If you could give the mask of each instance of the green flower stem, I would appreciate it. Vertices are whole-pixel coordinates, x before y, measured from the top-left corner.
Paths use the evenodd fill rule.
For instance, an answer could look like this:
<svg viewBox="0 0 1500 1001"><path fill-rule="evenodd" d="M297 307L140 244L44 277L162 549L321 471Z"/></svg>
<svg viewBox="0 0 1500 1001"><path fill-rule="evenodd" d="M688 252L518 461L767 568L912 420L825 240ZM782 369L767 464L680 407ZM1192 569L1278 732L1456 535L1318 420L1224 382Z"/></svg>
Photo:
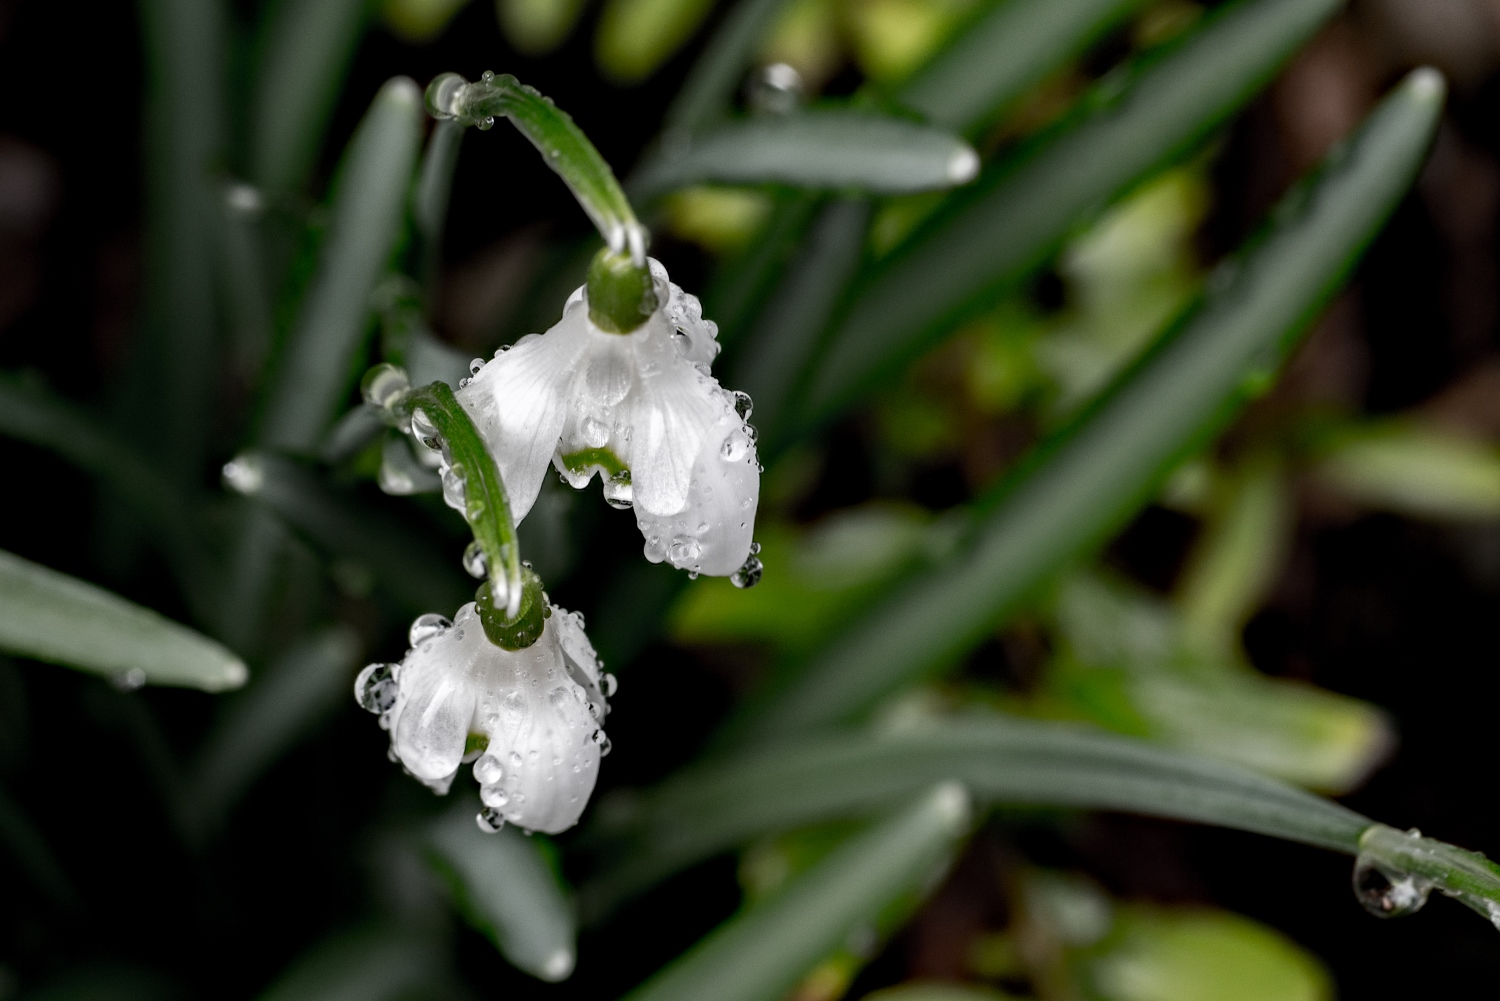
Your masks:
<svg viewBox="0 0 1500 1001"><path fill-rule="evenodd" d="M409 391L401 406L409 415L419 410L440 436L453 472L463 478L465 498L465 517L486 557L488 584L493 595L505 594L504 611L508 619L515 619L521 610L523 584L518 541L503 480L476 427L447 384L437 381L429 386Z"/></svg>
<svg viewBox="0 0 1500 1001"><path fill-rule="evenodd" d="M1380 824L1373 824L1362 833L1359 840L1359 860L1362 865L1373 865L1392 880L1409 877L1459 901L1500 927L1500 866L1481 855L1413 832L1408 833Z"/></svg>
<svg viewBox="0 0 1500 1001"><path fill-rule="evenodd" d="M471 83L456 73L445 73L435 78L426 89L427 111L438 119L456 119L460 124L489 129L495 117L505 117L532 142L552 169L563 179L614 254L628 254L637 267L645 267L646 235L609 165L572 118L533 88L522 84L512 75L486 72L481 80Z"/></svg>

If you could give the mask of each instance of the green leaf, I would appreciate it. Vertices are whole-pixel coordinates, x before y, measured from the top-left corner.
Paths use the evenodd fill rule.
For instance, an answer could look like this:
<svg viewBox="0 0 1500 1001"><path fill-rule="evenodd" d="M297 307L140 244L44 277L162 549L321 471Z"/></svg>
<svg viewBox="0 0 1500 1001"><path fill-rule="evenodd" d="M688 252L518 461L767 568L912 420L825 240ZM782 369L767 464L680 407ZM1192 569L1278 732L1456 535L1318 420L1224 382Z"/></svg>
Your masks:
<svg viewBox="0 0 1500 1001"><path fill-rule="evenodd" d="M154 612L93 585L0 550L0 648L46 662L62 664L112 678L127 678L130 682L189 687L215 692L241 686L248 676L244 663L221 645Z"/></svg>
<svg viewBox="0 0 1500 1001"><path fill-rule="evenodd" d="M372 572L384 591L410 612L439 611L447 615L472 598L472 587L459 571L459 558L444 559L429 540L384 513L363 507L354 499L324 484L311 470L294 461L267 452L243 453L226 467L225 479L234 490L261 502L328 554L348 559Z"/></svg>
<svg viewBox="0 0 1500 1001"><path fill-rule="evenodd" d="M622 83L636 83L649 76L694 33L712 5L711 0L608 0L599 20L595 42L595 53L598 64L605 74Z"/></svg>
<svg viewBox="0 0 1500 1001"><path fill-rule="evenodd" d="M347 627L336 627L309 636L279 658L240 694L229 700L200 752L189 802L193 832L200 841L212 836L227 818L234 805L260 775L312 731L342 701L348 699L355 660L359 650L358 638Z"/></svg>
<svg viewBox="0 0 1500 1001"><path fill-rule="evenodd" d="M1493 519L1500 516L1500 451L1491 444L1440 429L1402 420L1337 430L1319 449L1313 472L1318 479L1361 504L1410 516L1446 520Z"/></svg>
<svg viewBox="0 0 1500 1001"><path fill-rule="evenodd" d="M186 495L140 456L136 449L100 424L93 416L21 375L0 371L0 433L55 452L74 465L98 479L123 500L159 540L188 603L200 621L217 622L217 569L199 533L195 507Z"/></svg>
<svg viewBox="0 0 1500 1001"><path fill-rule="evenodd" d="M421 934L390 927L374 926L339 935L317 946L293 965L271 988L260 995L260 1001L393 1001L438 980L443 974L443 961L436 944Z"/></svg>
<svg viewBox="0 0 1500 1001"><path fill-rule="evenodd" d="M276 192L301 193L315 162L349 65L372 8L371 0L283 0L267 6L267 19L262 25L250 115L250 176L256 184Z"/></svg>
<svg viewBox="0 0 1500 1001"><path fill-rule="evenodd" d="M134 391L150 446L178 482L190 482L197 475L212 424L218 344L214 265L220 219L211 172L220 169L225 146L224 59L226 13L221 0L152 0L140 6L146 51L147 105L148 260L144 335L139 341Z"/></svg>
<svg viewBox="0 0 1500 1001"><path fill-rule="evenodd" d="M837 199L825 206L782 280L760 312L740 352L729 384L751 396L763 454L774 454L781 423L797 374L804 371L843 291L861 261L871 208L865 199Z"/></svg>
<svg viewBox="0 0 1500 1001"><path fill-rule="evenodd" d="M667 112L664 127L666 133L692 133L725 113L730 105L757 48L786 4L786 0L741 0L726 17L695 63Z"/></svg>
<svg viewBox="0 0 1500 1001"><path fill-rule="evenodd" d="M744 183L774 183L820 189L859 189L876 193L897 194L945 188L968 182L978 173L978 155L965 141L944 129L908 120L831 107L790 114L741 119L684 137L633 181L632 190L639 199L699 182Z"/></svg>
<svg viewBox="0 0 1500 1001"><path fill-rule="evenodd" d="M1109 29L1144 5L1144 0L1002 0L962 33L897 91L898 100L935 123L968 132L984 126L1062 62L1080 53Z"/></svg>
<svg viewBox="0 0 1500 1001"><path fill-rule="evenodd" d="M830 334L828 351L814 370L801 410L804 423L824 422L903 368L947 333L957 321L1042 264L1074 226L1154 170L1190 149L1251 97L1338 6L1337 0L1242 0L1220 7L1183 44L1130 77L1120 73L1105 79L1083 105L1089 113L996 166L862 280L847 309Z"/></svg>
<svg viewBox="0 0 1500 1001"><path fill-rule="evenodd" d="M783 997L820 959L841 947L855 930L873 921L881 910L897 899L932 885L932 877L946 864L958 839L966 832L969 818L968 797L957 783L944 782L919 795L915 803L850 840L767 901L731 919L626 997L631 1001L697 1001L708 997L721 1001L771 1001Z"/></svg>
<svg viewBox="0 0 1500 1001"><path fill-rule="evenodd" d="M740 733L769 737L857 716L898 686L943 668L969 649L1062 565L1098 544L1154 493L1170 471L1227 421L1248 397L1268 388L1285 353L1341 283L1406 189L1422 160L1442 108L1444 85L1434 71L1412 73L1376 110L1359 133L1329 156L1322 171L1294 189L1273 212L1271 227L1218 270L1200 307L1171 330L1093 406L1021 463L980 506L988 512L974 536L948 564L912 580L839 638L794 681L739 720Z"/></svg>
<svg viewBox="0 0 1500 1001"><path fill-rule="evenodd" d="M413 203L414 222L421 241L420 277L430 299L434 296L444 228L449 207L453 179L465 130L456 121L439 122L430 135L420 168Z"/></svg>
<svg viewBox="0 0 1500 1001"><path fill-rule="evenodd" d="M573 971L576 955L576 921L572 905L542 848L546 840L540 836L526 837L511 827L492 834L481 831L474 820L479 803L464 801L431 825L425 836L433 862L448 883L465 918L492 941L511 964L549 983L567 979Z"/></svg>
<svg viewBox="0 0 1500 1001"><path fill-rule="evenodd" d="M728 761L697 766L634 799L605 800L597 812L589 836L616 849L618 861L584 889L587 914L597 914L673 872L766 834L840 817L861 815L909 798L938 780L962 781L980 803L1112 810L1226 826L1354 854L1369 820L1341 806L1234 765L1185 754L1084 727L1001 717L946 719L918 729L886 734L847 733L781 745Z"/></svg>
<svg viewBox="0 0 1500 1001"><path fill-rule="evenodd" d="M356 356L369 329L372 312L371 296L384 273L403 224L422 127L420 94L411 80L400 77L387 82L376 97L347 147L334 197L330 229L323 243L317 271L303 300L266 400L259 440L264 445L304 453L313 452L354 381Z"/></svg>
<svg viewBox="0 0 1500 1001"><path fill-rule="evenodd" d="M775 189L772 194L774 201L770 216L757 237L751 240L745 250L718 266L703 294L704 314L720 325L719 340L729 352L738 352L748 327L773 291L789 260L796 254L808 226L814 218L822 200L819 194L800 190Z"/></svg>
<svg viewBox="0 0 1500 1001"><path fill-rule="evenodd" d="M48 845L46 840L16 803L12 801L4 789L0 787L0 841L12 857L55 907L64 912L75 911L79 902L78 895L70 880Z"/></svg>

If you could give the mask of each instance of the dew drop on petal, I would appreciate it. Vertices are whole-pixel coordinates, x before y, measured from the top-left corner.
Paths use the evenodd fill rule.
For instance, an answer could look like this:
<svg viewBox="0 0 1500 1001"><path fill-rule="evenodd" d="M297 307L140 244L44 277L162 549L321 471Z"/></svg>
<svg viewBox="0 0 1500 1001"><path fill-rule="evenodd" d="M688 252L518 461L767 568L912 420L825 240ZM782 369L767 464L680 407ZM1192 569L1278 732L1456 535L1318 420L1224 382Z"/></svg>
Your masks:
<svg viewBox="0 0 1500 1001"><path fill-rule="evenodd" d="M505 826L505 820L502 814L496 809L492 807L487 807L476 814L476 823L480 830L486 833L497 833Z"/></svg>
<svg viewBox="0 0 1500 1001"><path fill-rule="evenodd" d="M452 627L452 622L442 615L435 613L426 613L414 620L409 630L408 638L410 646L415 648L426 641L442 634Z"/></svg>
<svg viewBox="0 0 1500 1001"><path fill-rule="evenodd" d="M763 564L756 556L752 555L747 558L744 564L731 575L730 580L735 587L742 589L753 587L760 582L763 574Z"/></svg>
<svg viewBox="0 0 1500 1001"><path fill-rule="evenodd" d="M752 440L743 428L736 428L727 435L720 449L721 458L728 462L738 462L744 460L752 447Z"/></svg>
<svg viewBox="0 0 1500 1001"><path fill-rule="evenodd" d="M732 395L735 412L742 421L748 421L753 411L753 402L749 394L742 391L734 391Z"/></svg>
<svg viewBox="0 0 1500 1001"><path fill-rule="evenodd" d="M600 682L603 693L606 698L613 697L618 689L618 680L616 676L611 673L606 673L601 676Z"/></svg>
<svg viewBox="0 0 1500 1001"><path fill-rule="evenodd" d="M669 555L673 564L679 566L691 563L697 560L701 554L701 544L697 539L690 536L681 535L674 538L671 545Z"/></svg>
<svg viewBox="0 0 1500 1001"><path fill-rule="evenodd" d="M389 710L396 702L398 687L396 676L397 665L388 663L373 663L366 666L357 676L354 687L355 696L362 708L373 713L383 713Z"/></svg>
<svg viewBox="0 0 1500 1001"><path fill-rule="evenodd" d="M599 746L599 752L601 757L607 756L612 749L612 743L605 733L601 728L593 732L592 737L595 744Z"/></svg>
<svg viewBox="0 0 1500 1001"><path fill-rule="evenodd" d="M583 419L579 426L579 432L585 444L591 448L601 448L606 445L609 439L609 428L606 423L594 417L590 416Z"/></svg>
<svg viewBox="0 0 1500 1001"><path fill-rule="evenodd" d="M471 376L477 375L487 362L482 358L475 358L470 361L468 368Z"/></svg>
<svg viewBox="0 0 1500 1001"><path fill-rule="evenodd" d="M603 493L607 503L612 507L618 509L630 509L633 505L633 489L630 471L625 469L604 481Z"/></svg>
<svg viewBox="0 0 1500 1001"><path fill-rule="evenodd" d="M499 809L507 805L510 801L510 797L503 788L498 785L487 785L481 788L480 795L481 801L488 807Z"/></svg>
<svg viewBox="0 0 1500 1001"><path fill-rule="evenodd" d="M673 345L681 355L687 355L691 350L692 346L691 339L686 333L681 330L676 330L671 336L671 340Z"/></svg>
<svg viewBox="0 0 1500 1001"><path fill-rule="evenodd" d="M499 759L491 754L485 754L475 761L472 771L475 779L483 786L493 785L501 780L504 776L504 769Z"/></svg>

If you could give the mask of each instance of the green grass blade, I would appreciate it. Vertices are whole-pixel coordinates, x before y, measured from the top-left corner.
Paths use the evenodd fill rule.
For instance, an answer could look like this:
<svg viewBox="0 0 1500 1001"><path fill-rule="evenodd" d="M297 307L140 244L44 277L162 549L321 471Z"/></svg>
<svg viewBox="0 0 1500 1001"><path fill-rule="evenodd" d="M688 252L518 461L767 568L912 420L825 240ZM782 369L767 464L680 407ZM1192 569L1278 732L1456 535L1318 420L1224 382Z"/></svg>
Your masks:
<svg viewBox="0 0 1500 1001"><path fill-rule="evenodd" d="M433 863L448 883L458 906L470 924L488 937L511 964L542 980L554 982L566 979L573 971L576 955L576 921L573 908L543 852L542 838L527 838L511 827L492 834L479 830L474 817L480 807L478 801L461 803L434 823L425 836Z"/></svg>
<svg viewBox="0 0 1500 1001"><path fill-rule="evenodd" d="M220 221L212 172L221 168L225 138L223 94L225 12L221 0L151 0L140 8L146 48L147 93L148 273L142 364L135 374L145 377L145 385L136 387L149 436L145 439L176 480L190 482L200 471L214 400L219 343L214 268Z"/></svg>
<svg viewBox="0 0 1500 1001"><path fill-rule="evenodd" d="M56 908L65 912L75 910L80 900L73 884L47 844L46 839L4 789L0 789L0 843Z"/></svg>
<svg viewBox="0 0 1500 1001"><path fill-rule="evenodd" d="M270 15L263 26L250 115L250 175L254 183L272 191L302 192L320 151L320 145L372 5L368 0L282 0L266 6Z"/></svg>
<svg viewBox="0 0 1500 1001"><path fill-rule="evenodd" d="M54 451L76 467L97 478L126 503L159 540L195 617L203 622L216 622L214 598L218 591L216 567L197 530L196 512L188 497L138 454L135 448L106 429L88 413L21 375L0 372L0 434Z"/></svg>
<svg viewBox="0 0 1500 1001"><path fill-rule="evenodd" d="M837 304L838 298L860 263L870 216L869 202L863 199L838 199L825 206L797 258L788 266L783 280L757 318L727 384L750 395L754 404L753 420L760 433L761 449L766 454L775 454L779 431L796 374L804 370Z"/></svg>
<svg viewBox="0 0 1500 1001"><path fill-rule="evenodd" d="M260 1001L390 1001L409 996L439 980L445 974L443 958L437 944L421 934L378 925L339 935L315 947L260 997Z"/></svg>
<svg viewBox="0 0 1500 1001"><path fill-rule="evenodd" d="M431 134L420 167L413 204L414 223L421 242L420 278L430 300L434 293L441 253L441 246L451 195L452 184L465 129L455 121L438 122Z"/></svg>
<svg viewBox="0 0 1500 1001"><path fill-rule="evenodd" d="M968 796L957 783L944 782L917 797L916 802L837 848L831 855L795 879L773 898L731 919L628 996L629 1001L774 1001L783 997L823 958L842 946L854 930L873 921L884 907L931 884L933 875L943 867L969 824Z"/></svg>
<svg viewBox="0 0 1500 1001"><path fill-rule="evenodd" d="M786 4L786 0L741 0L729 14L697 60L666 114L664 132L687 134L697 131L727 111L757 48Z"/></svg>
<svg viewBox="0 0 1500 1001"><path fill-rule="evenodd" d="M844 733L781 746L684 772L615 814L608 800L601 805L589 837L617 851L615 863L582 891L591 917L676 871L767 834L843 817L864 815L908 799L937 780L960 780L981 804L1113 810L1235 828L1354 854L1369 820L1341 806L1240 767L1084 727L1002 717L944 720L921 729L894 734Z"/></svg>
<svg viewBox="0 0 1500 1001"><path fill-rule="evenodd" d="M417 613L434 611L449 615L474 596L472 584L460 571L458 552L446 560L429 540L382 512L362 508L355 499L329 487L310 469L294 461L267 453L251 452L237 457L226 469L226 481L239 492L260 501L326 553L353 561L373 573L382 590L408 611Z"/></svg>
<svg viewBox="0 0 1500 1001"><path fill-rule="evenodd" d="M0 649L48 662L62 664L112 678L126 678L151 684L191 687L214 692L241 686L248 676L244 663L221 645L154 612L93 585L0 550Z"/></svg>
<svg viewBox="0 0 1500 1001"><path fill-rule="evenodd" d="M1002 0L960 35L897 91L898 100L935 123L966 132L982 127L1056 67L1081 51L1144 4L1143 0Z"/></svg>
<svg viewBox="0 0 1500 1001"><path fill-rule="evenodd" d="M371 295L386 270L404 220L421 133L421 94L409 78L395 78L381 88L349 144L336 187L330 230L323 243L318 268L294 322L286 349L276 368L259 437L262 444L302 453L313 452L356 377L356 359L372 317Z"/></svg>
<svg viewBox="0 0 1500 1001"><path fill-rule="evenodd" d="M830 336L829 347L812 376L802 410L808 424L826 421L934 345L960 318L1043 263L1074 225L1147 174L1193 146L1249 99L1338 6L1337 0L1241 0L1223 6L1171 53L1151 63L1124 87L1119 76L1106 79L1086 103L1090 113L991 171L865 279Z"/></svg>
<svg viewBox="0 0 1500 1001"><path fill-rule="evenodd" d="M263 772L312 731L341 702L348 700L359 643L355 634L343 626L312 635L284 654L246 689L228 702L200 754L190 793L191 829L199 842L212 836L228 817L233 806Z"/></svg>
<svg viewBox="0 0 1500 1001"><path fill-rule="evenodd" d="M682 140L678 149L654 162L631 186L636 197L646 199L674 188L702 182L741 184L775 183L818 189L857 189L877 193L896 194L946 188L972 180L979 168L978 154L965 142L945 129L902 119L840 109L823 109L787 115L748 118L721 125Z"/></svg>
<svg viewBox="0 0 1500 1001"><path fill-rule="evenodd" d="M804 673L743 724L743 731L769 736L834 722L857 714L897 687L952 662L992 629L999 619L1064 563L1094 546L1149 498L1168 471L1223 423L1249 396L1270 386L1280 360L1343 280L1407 188L1424 157L1443 105L1444 85L1435 71L1419 71L1409 76L1378 108L1354 138L1329 155L1322 170L1292 191L1272 213L1272 225L1241 254L1220 266L1201 305L1171 331L1101 399L1003 480L975 537L950 562L908 583L831 645Z"/></svg>

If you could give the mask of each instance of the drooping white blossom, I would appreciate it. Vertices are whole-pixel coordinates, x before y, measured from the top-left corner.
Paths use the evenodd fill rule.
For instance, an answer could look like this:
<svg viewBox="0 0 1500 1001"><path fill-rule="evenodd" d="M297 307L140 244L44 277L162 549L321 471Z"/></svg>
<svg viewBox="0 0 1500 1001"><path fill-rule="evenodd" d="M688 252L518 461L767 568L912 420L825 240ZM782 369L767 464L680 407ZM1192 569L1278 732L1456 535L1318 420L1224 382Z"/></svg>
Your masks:
<svg viewBox="0 0 1500 1001"><path fill-rule="evenodd" d="M382 727L390 731L392 757L431 788L445 795L463 763L470 763L486 808L479 816L480 827L495 831L507 821L529 830L557 833L575 825L589 801L608 742L600 726L608 710L605 691L613 689L613 676L601 675L597 657L585 634L581 616L550 605L541 635L530 647L509 651L493 644L486 635L472 602L461 607L452 622L435 615L422 616L411 626L411 649L399 664L373 664L363 670L355 684L356 697L366 709L380 714Z"/></svg>
<svg viewBox="0 0 1500 1001"><path fill-rule="evenodd" d="M752 536L759 492L759 469L754 430L747 422L750 398L724 390L709 372L719 350L716 324L704 319L698 299L670 282L663 266L649 261L659 305L642 326L627 334L606 333L591 321L583 287L567 300L561 320L544 334L527 336L483 366L457 393L499 466L517 522L531 509L550 463L574 488L583 488L598 472L606 499L616 507L633 507L649 560L708 575L733 575L752 560Z"/></svg>

